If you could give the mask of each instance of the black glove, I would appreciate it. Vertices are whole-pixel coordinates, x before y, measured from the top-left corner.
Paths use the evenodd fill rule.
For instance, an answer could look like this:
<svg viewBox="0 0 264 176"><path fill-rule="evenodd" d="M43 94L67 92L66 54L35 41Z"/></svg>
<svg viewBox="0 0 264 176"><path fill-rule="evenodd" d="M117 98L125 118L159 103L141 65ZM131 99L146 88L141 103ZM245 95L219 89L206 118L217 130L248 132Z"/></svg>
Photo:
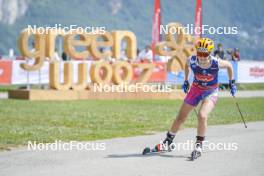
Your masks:
<svg viewBox="0 0 264 176"><path fill-rule="evenodd" d="M230 92L232 96L234 96L237 90L237 88L235 84L235 80L230 80L229 83Z"/></svg>
<svg viewBox="0 0 264 176"><path fill-rule="evenodd" d="M182 84L182 88L185 94L186 93L187 93L189 89L190 85L188 81L189 80L185 80L183 86Z"/></svg>

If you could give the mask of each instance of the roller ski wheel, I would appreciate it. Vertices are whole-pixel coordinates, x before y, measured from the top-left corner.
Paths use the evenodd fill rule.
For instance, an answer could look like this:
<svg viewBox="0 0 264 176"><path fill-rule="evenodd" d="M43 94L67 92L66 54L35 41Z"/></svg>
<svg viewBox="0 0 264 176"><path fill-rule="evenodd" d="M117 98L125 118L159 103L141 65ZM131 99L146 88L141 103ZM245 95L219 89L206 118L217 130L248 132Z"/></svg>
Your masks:
<svg viewBox="0 0 264 176"><path fill-rule="evenodd" d="M148 147L147 147L143 150L142 155L145 155L151 153L151 149Z"/></svg>

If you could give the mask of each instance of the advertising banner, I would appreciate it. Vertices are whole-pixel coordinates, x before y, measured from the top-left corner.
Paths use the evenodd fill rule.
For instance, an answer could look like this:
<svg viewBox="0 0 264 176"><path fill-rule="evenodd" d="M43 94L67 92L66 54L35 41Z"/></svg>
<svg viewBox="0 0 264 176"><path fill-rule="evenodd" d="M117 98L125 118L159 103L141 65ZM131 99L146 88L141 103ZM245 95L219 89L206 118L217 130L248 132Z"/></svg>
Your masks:
<svg viewBox="0 0 264 176"><path fill-rule="evenodd" d="M12 84L28 84L26 83L35 84L47 84L49 81L49 62L47 61L45 61L43 66L42 66L40 70L36 71L29 71L23 70L20 66L21 63L25 63L27 61L13 61L13 69L12 80ZM91 66L91 61L71 61L73 64L74 82L77 82L78 78L78 64L83 62L87 63L88 73L86 73L89 74L90 64ZM63 63L65 62L61 62L60 65L60 80L63 81ZM90 81L90 76L88 75L87 80L89 83Z"/></svg>
<svg viewBox="0 0 264 176"><path fill-rule="evenodd" d="M241 61L239 62L238 63L238 68L239 72L238 77L238 82L241 83L263 83L264 81L264 62L256 61Z"/></svg>
<svg viewBox="0 0 264 176"><path fill-rule="evenodd" d="M152 74L149 79L148 82L165 82L167 78L166 79L167 74L166 69L166 63L160 62L155 62L153 63L155 67L154 68L152 72ZM138 68L134 68L134 73L133 80L137 80L140 76L142 71L142 69Z"/></svg>
<svg viewBox="0 0 264 176"><path fill-rule="evenodd" d="M12 67L12 61L6 61L2 60L4 61L0 61L0 84L3 85L7 85L11 83Z"/></svg>

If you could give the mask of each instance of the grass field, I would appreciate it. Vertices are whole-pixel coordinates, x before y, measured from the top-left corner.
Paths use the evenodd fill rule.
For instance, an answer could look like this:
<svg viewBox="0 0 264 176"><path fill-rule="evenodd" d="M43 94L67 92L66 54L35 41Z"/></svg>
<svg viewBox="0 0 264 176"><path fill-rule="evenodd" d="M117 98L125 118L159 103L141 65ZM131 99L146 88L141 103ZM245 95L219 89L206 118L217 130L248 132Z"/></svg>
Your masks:
<svg viewBox="0 0 264 176"><path fill-rule="evenodd" d="M264 90L264 84L262 83L256 83L254 84L239 84L238 87L239 90Z"/></svg>
<svg viewBox="0 0 264 176"><path fill-rule="evenodd" d="M113 101L108 100L102 101L95 101L91 100L87 101L68 101L64 102L60 101L37 101L7 100L0 100L0 148L5 149L14 146L27 144L27 141L48 142L53 142L56 140L70 141L68 140L92 140L139 135L152 133L158 131L164 131L168 129L170 124L178 110L181 103L179 100L174 101L170 100L158 100L152 101L148 100L140 101ZM239 114L232 99L230 98L221 98L218 102L218 106L211 114L209 120L209 124L224 124L241 122ZM238 100L247 121L251 121L264 120L264 98L242 98ZM192 113L185 124L185 127L196 127L196 115Z"/></svg>

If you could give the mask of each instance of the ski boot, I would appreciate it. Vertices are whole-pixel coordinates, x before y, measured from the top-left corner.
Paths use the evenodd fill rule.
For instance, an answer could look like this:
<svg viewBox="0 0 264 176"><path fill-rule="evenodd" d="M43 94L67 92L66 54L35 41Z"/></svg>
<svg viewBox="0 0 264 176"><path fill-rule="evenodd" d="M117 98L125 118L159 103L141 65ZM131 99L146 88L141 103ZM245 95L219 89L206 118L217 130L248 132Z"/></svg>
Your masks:
<svg viewBox="0 0 264 176"><path fill-rule="evenodd" d="M204 141L204 137L199 136L195 137L197 138L195 145L194 150L191 154L190 160L193 161L202 155L202 142Z"/></svg>

